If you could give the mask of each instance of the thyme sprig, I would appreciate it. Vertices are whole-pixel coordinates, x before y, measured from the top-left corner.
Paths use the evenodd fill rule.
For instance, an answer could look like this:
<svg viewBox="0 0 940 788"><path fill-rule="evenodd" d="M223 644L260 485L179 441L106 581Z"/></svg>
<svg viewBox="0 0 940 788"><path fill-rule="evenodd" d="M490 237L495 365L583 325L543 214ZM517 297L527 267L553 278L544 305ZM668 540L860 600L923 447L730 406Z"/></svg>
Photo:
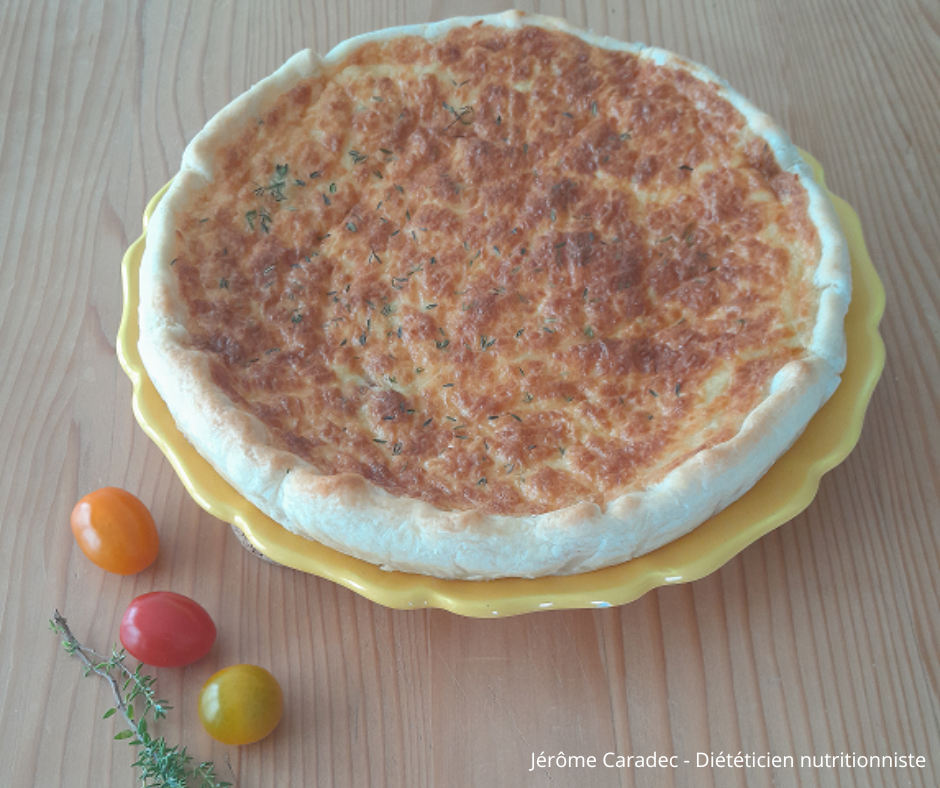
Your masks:
<svg viewBox="0 0 940 788"><path fill-rule="evenodd" d="M83 664L85 676L94 674L105 680L110 687L116 705L103 714L106 719L120 713L127 727L115 735L115 740L126 740L137 749L137 759L132 765L140 769L139 783L142 788L230 788L232 783L217 781L213 763L207 761L192 766L193 758L184 747L168 746L164 737L154 738L148 730L148 715L154 721L163 719L172 707L164 700L158 699L154 689L155 679L142 673L142 664L132 670L125 665L126 652L113 646L111 656L107 658L81 644L72 633L65 618L56 610L50 624L52 630L63 637L62 646L69 655L78 657ZM140 698L143 708L138 717L135 705Z"/></svg>

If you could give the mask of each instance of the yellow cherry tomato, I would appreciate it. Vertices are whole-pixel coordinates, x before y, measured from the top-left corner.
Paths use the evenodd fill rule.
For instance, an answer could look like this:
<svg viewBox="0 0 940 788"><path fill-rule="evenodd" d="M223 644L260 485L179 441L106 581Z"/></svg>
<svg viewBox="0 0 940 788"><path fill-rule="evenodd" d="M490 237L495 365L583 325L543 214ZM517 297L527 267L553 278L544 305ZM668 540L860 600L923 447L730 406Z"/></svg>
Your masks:
<svg viewBox="0 0 940 788"><path fill-rule="evenodd" d="M84 496L76 505L71 513L70 522L73 535L84 553L92 562L109 572L124 575L140 572L154 562L159 551L159 539L154 520L146 506L132 494L120 488L106 487Z"/></svg>
<svg viewBox="0 0 940 788"><path fill-rule="evenodd" d="M239 664L224 669L212 675L202 688L198 701L200 721L211 737L225 744L242 745L258 741L271 733L280 721L283 711L283 695L280 685L272 674L263 668L248 664Z"/></svg>

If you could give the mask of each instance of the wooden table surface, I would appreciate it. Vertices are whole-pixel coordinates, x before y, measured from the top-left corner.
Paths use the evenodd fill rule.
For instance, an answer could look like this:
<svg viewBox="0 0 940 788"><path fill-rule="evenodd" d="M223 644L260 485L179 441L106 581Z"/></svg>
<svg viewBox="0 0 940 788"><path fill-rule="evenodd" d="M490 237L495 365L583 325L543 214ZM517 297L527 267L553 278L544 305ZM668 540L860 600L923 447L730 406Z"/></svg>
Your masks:
<svg viewBox="0 0 940 788"><path fill-rule="evenodd" d="M662 0L520 3L601 33L662 46L706 64L782 122L796 142L824 163L830 188L855 206L887 295L885 373L875 393L857 450L826 477L811 508L700 581L654 591L623 608L542 613L497 620L471 620L440 611L393 612L326 581L260 561L241 548L228 526L205 514L189 497L167 461L134 421L130 385L114 354L122 303L119 266L149 197L177 171L183 147L215 111L306 45L324 51L343 39L372 29L507 8L501 2L288 0L261 2L1 0L0 5L0 703L0 787L134 785L132 748L111 740L118 723L102 719L109 693L62 651L46 623L57 607L87 643L107 650L130 599L154 589L172 589L199 599L218 623L219 641L207 658L185 669L157 671L159 692L176 707L158 729L239 786L936 786L940 777L940 507L937 489L940 464L940 6L936 0L718 0L702 3ZM69 512L79 496L104 485L127 487L151 507L161 532L162 552L155 566L128 579L106 574L83 558L68 529ZM194 708L200 685L212 671L240 661L265 665L281 680L288 703L278 731L260 744L239 748L217 745L203 732ZM801 759L845 754L922 756L919 769L801 765ZM791 756L792 767L698 767L699 753ZM607 755L678 756L678 768L604 767ZM597 768L531 768L533 757L562 754L597 757Z"/></svg>

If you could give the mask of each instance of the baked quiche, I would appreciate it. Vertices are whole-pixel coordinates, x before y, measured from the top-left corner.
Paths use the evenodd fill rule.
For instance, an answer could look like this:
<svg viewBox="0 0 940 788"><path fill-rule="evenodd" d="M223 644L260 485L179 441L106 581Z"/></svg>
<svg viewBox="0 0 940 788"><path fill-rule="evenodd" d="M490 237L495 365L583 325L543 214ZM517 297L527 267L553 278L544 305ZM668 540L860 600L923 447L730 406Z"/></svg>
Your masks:
<svg viewBox="0 0 940 788"><path fill-rule="evenodd" d="M843 320L850 297L849 258L834 210L783 130L708 70L664 51L594 36L555 19L512 13L381 31L346 41L324 57L305 50L217 114L187 147L179 174L151 219L141 273L140 351L149 375L186 438L245 498L291 531L389 569L468 579L578 573L629 560L688 532L744 493L790 445L838 385L845 358Z"/></svg>

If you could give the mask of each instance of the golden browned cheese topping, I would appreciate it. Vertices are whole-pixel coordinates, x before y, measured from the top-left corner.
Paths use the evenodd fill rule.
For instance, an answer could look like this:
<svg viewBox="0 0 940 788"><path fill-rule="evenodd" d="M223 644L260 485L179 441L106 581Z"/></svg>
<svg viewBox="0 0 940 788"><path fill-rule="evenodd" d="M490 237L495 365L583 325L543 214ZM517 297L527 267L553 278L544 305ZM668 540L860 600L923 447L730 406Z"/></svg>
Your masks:
<svg viewBox="0 0 940 788"><path fill-rule="evenodd" d="M208 354L214 381L230 398L266 424L275 442L326 474L356 472L391 493L428 501L442 509L511 514L542 513L584 500L601 504L657 481L692 454L733 437L783 364L800 356L813 324L812 272L819 241L806 216L807 196L795 177L782 171L736 110L710 86L685 73L532 26L512 31L478 25L453 31L435 43L411 37L368 43L318 77L300 83L217 154L215 180L179 215L176 271L190 316L191 343Z"/></svg>

